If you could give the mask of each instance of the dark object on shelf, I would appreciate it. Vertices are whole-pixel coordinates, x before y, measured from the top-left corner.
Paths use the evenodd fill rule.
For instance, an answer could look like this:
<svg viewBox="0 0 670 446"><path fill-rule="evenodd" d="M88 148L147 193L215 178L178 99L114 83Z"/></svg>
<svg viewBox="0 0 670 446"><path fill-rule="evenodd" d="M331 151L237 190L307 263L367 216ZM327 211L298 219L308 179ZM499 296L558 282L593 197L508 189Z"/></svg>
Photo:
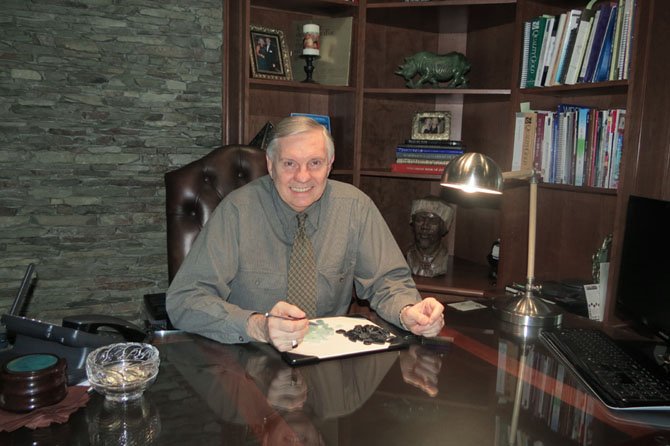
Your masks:
<svg viewBox="0 0 670 446"><path fill-rule="evenodd" d="M400 65L395 73L401 76L407 81L405 85L409 88L418 88L427 83L437 88L439 82L448 82L445 88L467 88L469 82L466 75L470 70L471 66L464 54L456 52L452 52L445 54L438 54L426 51L422 51L404 59L404 63ZM412 80L416 75L420 76L419 80L415 82Z"/></svg>
<svg viewBox="0 0 670 446"><path fill-rule="evenodd" d="M489 254L487 255L487 259L490 266L489 275L490 278L497 281L498 264L499 260L500 243L500 239L497 239L492 245Z"/></svg>
<svg viewBox="0 0 670 446"><path fill-rule="evenodd" d="M269 136L274 127L272 123L269 120L258 133L254 137L248 144L250 146L257 147L265 151L267 147L269 140Z"/></svg>
<svg viewBox="0 0 670 446"><path fill-rule="evenodd" d="M306 60L306 64L304 68L304 70L306 74L306 78L301 82L308 83L315 83L317 82L312 79L313 73L315 68L313 64L314 59L319 56L307 55L300 56Z"/></svg>

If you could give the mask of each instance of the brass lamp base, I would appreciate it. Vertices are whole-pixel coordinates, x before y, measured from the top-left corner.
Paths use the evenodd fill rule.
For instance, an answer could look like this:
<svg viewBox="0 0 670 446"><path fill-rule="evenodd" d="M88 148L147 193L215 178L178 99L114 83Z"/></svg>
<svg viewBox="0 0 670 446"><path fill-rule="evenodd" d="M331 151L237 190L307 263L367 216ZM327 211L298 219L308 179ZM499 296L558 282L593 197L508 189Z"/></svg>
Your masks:
<svg viewBox="0 0 670 446"><path fill-rule="evenodd" d="M523 295L500 299L494 302L493 307L499 318L506 322L517 325L548 328L560 326L562 321L562 313L543 301L527 291Z"/></svg>

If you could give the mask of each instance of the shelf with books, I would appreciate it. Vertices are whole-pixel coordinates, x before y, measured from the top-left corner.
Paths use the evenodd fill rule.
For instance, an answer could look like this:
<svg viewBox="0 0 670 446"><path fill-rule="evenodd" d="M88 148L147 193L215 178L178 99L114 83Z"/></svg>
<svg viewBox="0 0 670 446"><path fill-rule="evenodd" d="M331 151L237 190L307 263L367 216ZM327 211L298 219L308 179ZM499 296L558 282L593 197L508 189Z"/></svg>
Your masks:
<svg viewBox="0 0 670 446"><path fill-rule="evenodd" d="M618 0L606 1L590 0L586 5L577 5L573 2L563 3L567 9L561 10L548 9L542 12L534 10L523 23L522 58L519 88L527 88L621 80L628 79L630 73L632 38L636 13L635 0Z"/></svg>

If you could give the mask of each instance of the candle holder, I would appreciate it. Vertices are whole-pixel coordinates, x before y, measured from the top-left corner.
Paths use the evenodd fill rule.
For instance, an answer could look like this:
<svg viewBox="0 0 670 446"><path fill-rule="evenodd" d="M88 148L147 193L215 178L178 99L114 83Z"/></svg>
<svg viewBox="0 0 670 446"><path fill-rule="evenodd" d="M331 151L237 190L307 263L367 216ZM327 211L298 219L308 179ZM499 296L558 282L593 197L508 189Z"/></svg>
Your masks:
<svg viewBox="0 0 670 446"><path fill-rule="evenodd" d="M313 80L312 76L315 68L313 63L315 59L320 56L308 55L300 56L306 60L306 64L304 70L306 74L306 78L301 82L308 83L318 83Z"/></svg>

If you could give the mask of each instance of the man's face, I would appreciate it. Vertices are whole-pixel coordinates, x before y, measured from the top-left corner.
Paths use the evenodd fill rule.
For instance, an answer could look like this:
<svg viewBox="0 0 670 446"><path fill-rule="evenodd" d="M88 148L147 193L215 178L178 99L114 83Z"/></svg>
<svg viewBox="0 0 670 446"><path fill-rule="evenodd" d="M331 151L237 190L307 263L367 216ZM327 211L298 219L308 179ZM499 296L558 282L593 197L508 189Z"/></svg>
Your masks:
<svg viewBox="0 0 670 446"><path fill-rule="evenodd" d="M273 178L276 188L281 198L296 212L302 212L321 197L325 189L327 178L331 168L332 160L328 160L326 147L323 134L318 129L298 134L281 138L278 145L275 160L267 159L268 170Z"/></svg>
<svg viewBox="0 0 670 446"><path fill-rule="evenodd" d="M430 212L422 212L420 211L413 215L413 222L415 241L420 248L427 248L435 246L440 243L443 233L443 220L437 215Z"/></svg>

